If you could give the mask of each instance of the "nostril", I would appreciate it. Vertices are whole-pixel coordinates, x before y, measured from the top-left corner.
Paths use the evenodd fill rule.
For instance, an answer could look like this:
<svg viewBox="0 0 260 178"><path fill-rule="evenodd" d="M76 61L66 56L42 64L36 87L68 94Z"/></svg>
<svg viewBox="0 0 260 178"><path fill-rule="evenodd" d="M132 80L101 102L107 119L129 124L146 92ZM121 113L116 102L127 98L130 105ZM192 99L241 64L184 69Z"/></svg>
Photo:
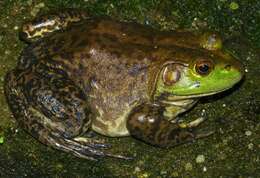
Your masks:
<svg viewBox="0 0 260 178"><path fill-rule="evenodd" d="M229 64L224 67L224 68L229 71L231 69L231 65Z"/></svg>

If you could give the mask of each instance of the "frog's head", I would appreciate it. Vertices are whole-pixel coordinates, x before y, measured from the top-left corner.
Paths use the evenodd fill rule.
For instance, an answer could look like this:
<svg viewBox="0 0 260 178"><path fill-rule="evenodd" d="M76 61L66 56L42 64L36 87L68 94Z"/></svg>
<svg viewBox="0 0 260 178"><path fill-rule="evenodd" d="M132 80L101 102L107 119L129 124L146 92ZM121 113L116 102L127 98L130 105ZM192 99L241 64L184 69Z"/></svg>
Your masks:
<svg viewBox="0 0 260 178"><path fill-rule="evenodd" d="M155 96L164 96L168 100L176 100L183 99L192 98L210 95L229 89L239 81L240 81L243 76L243 68L240 62L233 56L226 52L218 50L214 51L202 50L195 50L185 54L183 52L181 56L187 59L182 59L177 57L177 59L171 61L171 60L166 61L161 67L156 78L155 92Z"/></svg>

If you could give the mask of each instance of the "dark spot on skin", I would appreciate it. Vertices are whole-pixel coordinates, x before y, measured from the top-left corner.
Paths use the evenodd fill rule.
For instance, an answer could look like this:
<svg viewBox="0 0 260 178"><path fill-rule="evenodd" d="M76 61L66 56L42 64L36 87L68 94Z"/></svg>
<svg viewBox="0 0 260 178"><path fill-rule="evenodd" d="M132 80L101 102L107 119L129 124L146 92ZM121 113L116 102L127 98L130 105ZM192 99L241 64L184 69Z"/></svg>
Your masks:
<svg viewBox="0 0 260 178"><path fill-rule="evenodd" d="M71 122L66 122L65 120L64 125L65 123L65 128L73 128L73 123ZM69 134L71 137L72 133L70 133L66 132L63 134ZM67 131L68 131L68 130L67 129Z"/></svg>
<svg viewBox="0 0 260 178"><path fill-rule="evenodd" d="M91 58L90 54L88 53L81 53L80 55L80 59L83 60ZM81 65L82 63L83 62L80 63ZM84 65L82 65L82 66L83 66Z"/></svg>
<svg viewBox="0 0 260 178"><path fill-rule="evenodd" d="M225 70L230 71L231 67L231 65L229 64L225 66Z"/></svg>
<svg viewBox="0 0 260 178"><path fill-rule="evenodd" d="M86 94L90 93L91 89L91 88L90 84L86 84L88 85L82 85L84 86L83 90L84 88L84 93L88 93Z"/></svg>
<svg viewBox="0 0 260 178"><path fill-rule="evenodd" d="M101 41L103 40L98 38L97 44L99 45L100 50L107 50L108 48L108 46L104 43ZM99 41L99 42L98 43L98 41Z"/></svg>
<svg viewBox="0 0 260 178"><path fill-rule="evenodd" d="M117 51L113 51L112 54L114 57L115 55L115 58L119 59L121 57L121 53Z"/></svg>
<svg viewBox="0 0 260 178"><path fill-rule="evenodd" d="M108 39L110 41L115 42L113 43L118 43L118 38L116 36L109 34L104 33L103 35L102 33L103 38Z"/></svg>
<svg viewBox="0 0 260 178"><path fill-rule="evenodd" d="M79 38L78 34L73 33L70 38L71 44L73 46L75 46L77 43L79 39L80 41L80 36Z"/></svg>
<svg viewBox="0 0 260 178"><path fill-rule="evenodd" d="M60 13L59 16L61 21L64 22L66 20L67 14L65 13Z"/></svg>
<svg viewBox="0 0 260 178"><path fill-rule="evenodd" d="M79 47L84 48L88 46L88 41L86 39L82 39L77 43L77 47Z"/></svg>
<svg viewBox="0 0 260 178"><path fill-rule="evenodd" d="M87 98L86 97L84 93L85 92L77 92L75 95L76 97L84 101L86 101Z"/></svg>
<svg viewBox="0 0 260 178"><path fill-rule="evenodd" d="M180 130L181 132L180 128L175 128L177 129L174 129L170 132L169 137L169 139L176 139L176 136L178 139L179 136Z"/></svg>
<svg viewBox="0 0 260 178"><path fill-rule="evenodd" d="M136 64L134 64L129 70L128 74L132 76L136 76L141 73L144 72L142 71L148 68L144 65Z"/></svg>
<svg viewBox="0 0 260 178"><path fill-rule="evenodd" d="M18 67L21 69L26 69L30 67L30 66L34 64L38 61L37 58L33 52L34 47L33 46L29 46L25 48L22 52L21 56L19 58L18 63Z"/></svg>
<svg viewBox="0 0 260 178"><path fill-rule="evenodd" d="M35 36L33 35L37 32L34 30L32 31L28 31L28 32L30 36Z"/></svg>
<svg viewBox="0 0 260 178"><path fill-rule="evenodd" d="M60 56L64 59L69 60L73 59L73 53L69 52L63 52L65 53L61 53Z"/></svg>
<svg viewBox="0 0 260 178"><path fill-rule="evenodd" d="M57 51L61 48L59 46L55 46L52 48L53 52L59 52Z"/></svg>
<svg viewBox="0 0 260 178"><path fill-rule="evenodd" d="M39 136L39 132L42 128L43 130L43 126L40 126L40 124L36 123L34 123L30 126L34 127L29 131L31 131L31 135L36 138L39 138L40 134ZM36 126L35 124L36 124L38 125Z"/></svg>
<svg viewBox="0 0 260 178"><path fill-rule="evenodd" d="M83 71L84 69L84 67L81 62L78 67L79 67L79 70Z"/></svg>
<svg viewBox="0 0 260 178"><path fill-rule="evenodd" d="M63 37L55 40L54 39L54 43L50 45L54 47L52 49L54 54L56 52L63 50L62 49L65 45L65 39Z"/></svg>

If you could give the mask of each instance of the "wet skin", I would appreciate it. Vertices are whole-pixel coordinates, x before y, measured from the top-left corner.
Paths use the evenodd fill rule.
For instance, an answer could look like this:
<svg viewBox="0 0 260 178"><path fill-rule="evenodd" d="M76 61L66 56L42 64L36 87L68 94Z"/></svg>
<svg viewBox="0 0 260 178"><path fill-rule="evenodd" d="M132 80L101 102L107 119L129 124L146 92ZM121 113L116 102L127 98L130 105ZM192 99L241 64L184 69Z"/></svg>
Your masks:
<svg viewBox="0 0 260 178"><path fill-rule="evenodd" d="M149 144L164 147L171 147L210 135L212 132L205 133L196 131L192 129L202 122L201 118L189 123L179 123L175 120L176 116L192 107L200 97L214 94L230 88L243 77L243 68L237 60L223 49L220 37L215 32L195 33L184 31L159 31L140 24L115 21L107 17L90 17L85 12L71 10L43 16L23 26L20 34L21 38L29 43L20 56L17 67L7 74L5 80L5 93L10 109L21 126L42 143L73 154L79 157L95 160L100 157L108 156L127 159L125 156L110 154L106 149L108 145L99 141L84 137L84 133L91 129L100 134L111 137L132 136Z"/></svg>

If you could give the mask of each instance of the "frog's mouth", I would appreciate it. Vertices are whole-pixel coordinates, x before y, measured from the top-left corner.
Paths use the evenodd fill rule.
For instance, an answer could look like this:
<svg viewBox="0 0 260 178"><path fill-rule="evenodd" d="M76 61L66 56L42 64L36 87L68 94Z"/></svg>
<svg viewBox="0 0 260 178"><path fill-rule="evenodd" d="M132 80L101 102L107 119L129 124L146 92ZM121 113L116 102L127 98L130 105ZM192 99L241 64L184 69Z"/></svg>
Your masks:
<svg viewBox="0 0 260 178"><path fill-rule="evenodd" d="M158 99L159 99L161 103L168 104L173 104L179 101L194 100L196 100L202 97L209 96L228 90L234 86L230 86L230 87L220 90L206 93L187 95L174 95L170 93L166 93L161 95Z"/></svg>

